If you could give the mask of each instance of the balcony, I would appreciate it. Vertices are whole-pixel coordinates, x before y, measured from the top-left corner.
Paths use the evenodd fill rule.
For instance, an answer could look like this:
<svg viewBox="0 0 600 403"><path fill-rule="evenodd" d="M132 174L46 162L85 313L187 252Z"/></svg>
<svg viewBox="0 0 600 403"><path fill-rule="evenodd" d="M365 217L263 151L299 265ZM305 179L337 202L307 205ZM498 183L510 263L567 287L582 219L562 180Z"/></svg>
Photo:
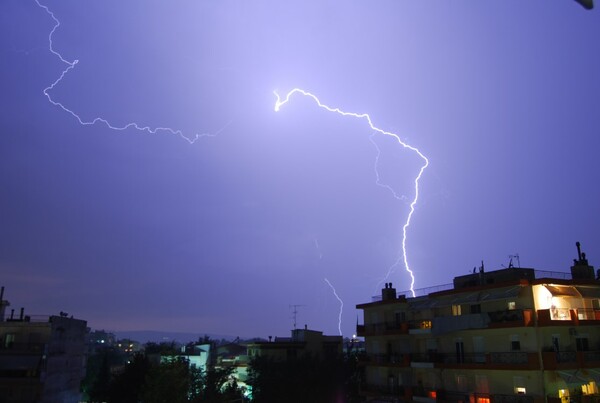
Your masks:
<svg viewBox="0 0 600 403"><path fill-rule="evenodd" d="M581 351L577 353L579 362L581 367L591 368L595 368L600 367L600 351Z"/></svg>
<svg viewBox="0 0 600 403"><path fill-rule="evenodd" d="M516 351L514 352L501 352L479 353L464 354L431 352L422 354L411 354L411 366L418 367L457 368L476 369L485 367L487 369L512 369L516 370L531 369L539 369L539 363L537 353Z"/></svg>
<svg viewBox="0 0 600 403"><path fill-rule="evenodd" d="M361 361L369 365L381 366L394 367L408 367L410 364L410 354L392 353L390 354L367 354L366 356L362 357Z"/></svg>
<svg viewBox="0 0 600 403"><path fill-rule="evenodd" d="M596 325L600 324L600 310L588 308L551 308L537 311L539 326L566 326L589 325Z"/></svg>
<svg viewBox="0 0 600 403"><path fill-rule="evenodd" d="M489 312L490 323L489 328L511 327L533 326L533 311L530 309L519 310L515 309L516 310L508 310Z"/></svg>
<svg viewBox="0 0 600 403"><path fill-rule="evenodd" d="M542 354L543 366L545 370L569 369L573 369L579 367L577 356L577 352L573 351L543 351Z"/></svg>
<svg viewBox="0 0 600 403"><path fill-rule="evenodd" d="M551 309L543 309L537 311L538 321L538 326L555 326L559 325L564 326L573 326L577 320L577 316L575 311L567 308L553 308Z"/></svg>
<svg viewBox="0 0 600 403"><path fill-rule="evenodd" d="M46 343L15 342L11 342L6 345L0 345L0 355L11 355L30 354L39 355L43 354L46 348Z"/></svg>
<svg viewBox="0 0 600 403"><path fill-rule="evenodd" d="M422 319L420 320L413 320L408 322L408 334L426 334L431 333L432 321L428 319Z"/></svg>
<svg viewBox="0 0 600 403"><path fill-rule="evenodd" d="M543 351L542 356L544 365L544 369L553 370L583 368L595 368L600 367L600 351L561 351L557 352L553 351Z"/></svg>
<svg viewBox="0 0 600 403"><path fill-rule="evenodd" d="M395 323L397 322L383 322L371 324L357 325L357 336L362 337L368 336L383 335L391 335L408 334L409 326L408 322Z"/></svg>
<svg viewBox="0 0 600 403"><path fill-rule="evenodd" d="M589 308L578 308L577 310L576 308L577 317L580 322L591 321L600 321L600 311L595 309Z"/></svg>

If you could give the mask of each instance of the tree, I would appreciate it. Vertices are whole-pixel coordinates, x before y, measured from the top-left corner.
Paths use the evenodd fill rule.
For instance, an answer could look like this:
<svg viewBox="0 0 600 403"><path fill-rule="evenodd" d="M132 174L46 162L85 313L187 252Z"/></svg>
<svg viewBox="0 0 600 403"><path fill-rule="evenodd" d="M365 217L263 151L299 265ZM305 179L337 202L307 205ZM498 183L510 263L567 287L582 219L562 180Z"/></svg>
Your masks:
<svg viewBox="0 0 600 403"><path fill-rule="evenodd" d="M150 371L151 365L147 358L144 354L137 353L125 367L122 373L115 376L110 383L108 397L108 401L112 403L135 403L140 402L145 385L147 373Z"/></svg>
<svg viewBox="0 0 600 403"><path fill-rule="evenodd" d="M336 359L321 360L307 355L296 359L285 361L275 361L267 357L256 357L250 362L249 383L252 388L253 401L258 403L279 401L294 402L321 402L326 403L340 401L348 402L353 401L352 392L353 374L355 369L353 364L350 360Z"/></svg>
<svg viewBox="0 0 600 403"><path fill-rule="evenodd" d="M183 358L176 358L163 362L159 365L151 368L147 375L145 386L143 390L143 401L149 403L183 403L188 402L194 391L201 388L193 383L201 383L201 377L195 367L190 367L188 359Z"/></svg>

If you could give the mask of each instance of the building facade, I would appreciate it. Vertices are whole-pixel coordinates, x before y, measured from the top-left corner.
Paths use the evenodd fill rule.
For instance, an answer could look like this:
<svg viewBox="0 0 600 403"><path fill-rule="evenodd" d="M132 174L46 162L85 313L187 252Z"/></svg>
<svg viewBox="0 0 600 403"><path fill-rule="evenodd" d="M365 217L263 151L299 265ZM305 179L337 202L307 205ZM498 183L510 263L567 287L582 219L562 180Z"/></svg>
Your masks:
<svg viewBox="0 0 600 403"><path fill-rule="evenodd" d="M466 276L456 277L451 285L438 287L435 292L425 292L419 296L397 294L391 283L385 285L381 296L368 303L357 305L364 313L364 325L358 325L357 334L366 338L366 354L362 362L365 367L366 383L361 390L366 399L374 401L438 401L484 403L549 402L557 403L597 401L600 378L600 282L578 245L578 254L570 273L554 273L514 267L488 272L483 267Z"/></svg>
<svg viewBox="0 0 600 403"><path fill-rule="evenodd" d="M1 308L0 316L0 401L25 403L30 402L62 402L67 403L80 401L80 387L85 374L86 341L87 321L72 318L63 313L55 316L26 316L22 308L17 316L12 309L10 315L6 315L6 309L10 304L2 298L0 291Z"/></svg>

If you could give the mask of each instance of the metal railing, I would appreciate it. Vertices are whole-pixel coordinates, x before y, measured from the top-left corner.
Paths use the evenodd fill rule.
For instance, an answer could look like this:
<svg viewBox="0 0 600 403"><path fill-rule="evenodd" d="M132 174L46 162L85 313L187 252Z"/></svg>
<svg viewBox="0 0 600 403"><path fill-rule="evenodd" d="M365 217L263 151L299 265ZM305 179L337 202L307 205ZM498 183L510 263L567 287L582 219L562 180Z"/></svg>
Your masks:
<svg viewBox="0 0 600 403"><path fill-rule="evenodd" d="M414 297L425 296L436 292L450 290L454 287L453 283L445 284L423 288L413 290L415 294ZM396 296L398 298L402 296L409 298L413 298L413 294L411 290L405 290L403 291L397 291ZM382 299L382 295L372 296L372 302L381 301Z"/></svg>
<svg viewBox="0 0 600 403"><path fill-rule="evenodd" d="M45 351L46 343L21 342L9 342L0 344L0 352L5 353L11 353L9 352L18 353L41 353Z"/></svg>
<svg viewBox="0 0 600 403"><path fill-rule="evenodd" d="M527 364L529 358L527 352L493 352L489 354L490 358L490 363L497 364Z"/></svg>

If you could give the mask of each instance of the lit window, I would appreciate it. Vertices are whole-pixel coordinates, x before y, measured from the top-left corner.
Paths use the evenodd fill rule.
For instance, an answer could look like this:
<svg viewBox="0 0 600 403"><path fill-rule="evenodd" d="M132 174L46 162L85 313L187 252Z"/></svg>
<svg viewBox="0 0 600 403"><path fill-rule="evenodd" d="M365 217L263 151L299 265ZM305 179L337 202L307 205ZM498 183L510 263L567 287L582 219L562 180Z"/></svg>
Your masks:
<svg viewBox="0 0 600 403"><path fill-rule="evenodd" d="M511 310L515 310L516 308L516 302L514 301L509 301L508 304L508 309Z"/></svg>
<svg viewBox="0 0 600 403"><path fill-rule="evenodd" d="M519 394L526 394L526 388L524 387L516 387L515 390L516 393Z"/></svg>
<svg viewBox="0 0 600 403"><path fill-rule="evenodd" d="M561 403L568 403L569 401L569 390L567 389L560 389L558 392L559 398L561 399Z"/></svg>
<svg viewBox="0 0 600 403"><path fill-rule="evenodd" d="M479 397L476 399L477 403L490 403L490 399L489 398L485 398Z"/></svg>
<svg viewBox="0 0 600 403"><path fill-rule="evenodd" d="M455 316L460 316L461 314L461 305L452 305L452 315Z"/></svg>
<svg viewBox="0 0 600 403"><path fill-rule="evenodd" d="M598 389L596 383L593 381L592 381L587 384L582 385L582 393L585 395L589 395L596 394L598 393Z"/></svg>

